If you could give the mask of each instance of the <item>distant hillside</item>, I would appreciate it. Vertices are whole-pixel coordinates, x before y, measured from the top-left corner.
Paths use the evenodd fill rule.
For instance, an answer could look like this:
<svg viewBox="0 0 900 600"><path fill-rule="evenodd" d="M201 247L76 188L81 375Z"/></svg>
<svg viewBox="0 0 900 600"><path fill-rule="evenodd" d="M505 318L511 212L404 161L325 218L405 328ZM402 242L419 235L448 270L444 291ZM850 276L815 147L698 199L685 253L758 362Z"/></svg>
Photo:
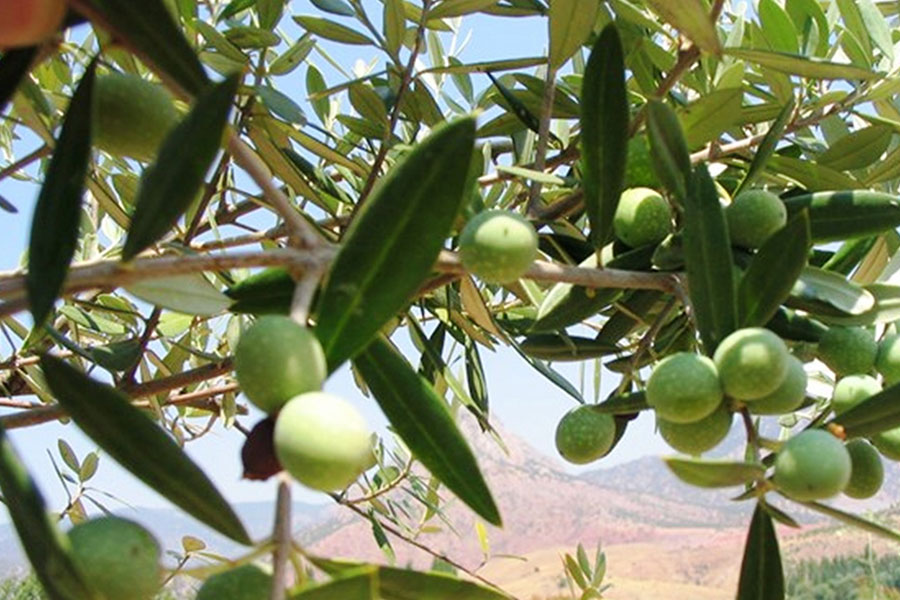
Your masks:
<svg viewBox="0 0 900 600"><path fill-rule="evenodd" d="M614 587L607 596L612 600L732 598L752 502L731 502L741 488L714 491L695 488L678 482L658 457L646 457L610 468L602 468L577 477L566 473L559 459L544 456L519 437L502 431L508 454L469 421L463 426L503 514L504 529L488 528L492 556L511 555L522 558L491 558L486 565L475 532L475 516L452 496L445 497L446 512L453 530L436 519L428 524L439 530L419 536L418 540L492 579L525 600L558 594L562 571L558 557L581 543L591 548L601 541L608 554L608 572ZM311 505L295 504L293 524L296 538L304 547L323 554L383 562L385 557L372 538L371 523L333 504ZM851 552L864 545L869 535L800 510L783 501L777 503L808 526L801 531L779 528L785 557L809 558ZM242 549L175 510L144 510L124 514L147 525L168 549L179 549L182 535L193 535L206 541L212 552L235 557ZM875 500L863 503L846 499L835 500L836 505L858 511L887 509L900 499L900 468L888 463L885 489ZM267 503L237 504L237 511L255 539L265 538L271 527L273 507ZM10 528L0 526L0 547L15 551L0 553L0 574L23 562ZM433 559L396 539L391 539L398 563L427 567ZM720 450L727 454L740 454L743 443L743 431L736 427ZM900 510L884 512L885 518L900 526ZM415 513L419 505L408 503L409 510Z"/></svg>

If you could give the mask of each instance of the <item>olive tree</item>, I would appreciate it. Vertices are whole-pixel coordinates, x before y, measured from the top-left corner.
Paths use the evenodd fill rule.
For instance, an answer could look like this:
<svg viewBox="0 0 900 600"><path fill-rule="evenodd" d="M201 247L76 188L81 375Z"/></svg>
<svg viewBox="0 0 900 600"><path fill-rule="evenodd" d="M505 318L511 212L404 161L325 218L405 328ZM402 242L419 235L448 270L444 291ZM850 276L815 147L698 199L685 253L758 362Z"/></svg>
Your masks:
<svg viewBox="0 0 900 600"><path fill-rule="evenodd" d="M21 2L30 28L1 34L0 141L10 161L0 179L39 172L28 252L20 272L0 274L0 325L11 352L1 360L0 489L36 574L51 598L114 597L79 561L78 536L62 534L3 431L69 417L111 457L188 514L249 548L237 570L207 569L209 590L227 589L229 576L255 580L268 598L391 598L510 597L474 572L462 577L337 561L308 553L290 537L290 474L373 522L376 536L398 536L424 522L395 510L390 490L407 482L425 511L440 511L439 494L452 493L485 522L500 526L503 519L451 408L471 411L486 434L493 436L480 351L504 344L581 405L556 430L560 454L576 463L597 460L628 435L628 424L642 411L655 411L660 433L682 455L665 460L677 477L702 488L733 487L738 500L756 504L741 565L739 599L785 597L775 522L796 527L791 511L799 506L896 540L900 532L822 502L840 493L866 498L879 490L883 458L900 460L897 250L900 246L900 105L895 100L898 5L874 0L758 0L748 10L723 0L312 0L313 9L282 0L69 0L63 23L62 0ZM185 452L199 417L231 427L249 477L280 477L274 531L265 540L251 540L229 503ZM445 40L475 14L546 22L546 52L468 62L447 49ZM325 377L349 361L357 384L380 406L403 446L361 434L351 409L317 391ZM622 376L613 395L593 403L552 367L559 361L586 361ZM338 45L364 48L378 57L370 67L327 85L314 60ZM737 418L747 433L741 459L709 460L698 456L719 444ZM566 570L585 598L599 596L603 569L568 557ZM405 356L390 337L404 329L419 356ZM245 427L245 397L270 415ZM273 554L271 575L248 563L268 551ZM84 506L74 501L63 516L84 522ZM365 493L356 499L338 488L353 480ZM78 468L83 479L97 470L95 457ZM760 427L773 415L782 434Z"/></svg>

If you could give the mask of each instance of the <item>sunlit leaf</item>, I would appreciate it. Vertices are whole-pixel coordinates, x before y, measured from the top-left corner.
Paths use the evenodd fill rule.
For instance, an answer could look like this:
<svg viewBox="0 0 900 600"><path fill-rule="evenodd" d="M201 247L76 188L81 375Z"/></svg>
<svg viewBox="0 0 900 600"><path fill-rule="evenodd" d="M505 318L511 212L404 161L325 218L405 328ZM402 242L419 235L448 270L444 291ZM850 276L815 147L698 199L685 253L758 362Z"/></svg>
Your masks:
<svg viewBox="0 0 900 600"><path fill-rule="evenodd" d="M668 457L663 459L669 468L680 480L695 486L707 488L729 487L749 483L762 477L766 471L763 465L755 462L742 462L702 459L674 457Z"/></svg>
<svg viewBox="0 0 900 600"><path fill-rule="evenodd" d="M734 330L737 324L736 299L729 233L716 188L705 166L700 165L694 172L684 206L684 238L683 243L689 293L693 305L695 321L707 353L711 355L720 341Z"/></svg>
<svg viewBox="0 0 900 600"><path fill-rule="evenodd" d="M322 342L331 371L364 348L385 322L404 308L430 272L465 198L464 192L474 141L474 119L457 120L435 131L384 178L344 235L342 245L319 298L316 332Z"/></svg>
<svg viewBox="0 0 900 600"><path fill-rule="evenodd" d="M474 511L490 523L500 526L501 518L487 485L483 479L474 455L458 429L446 405L427 381L414 371L402 355L385 338L377 338L353 361L394 429L401 437L419 461Z"/></svg>
<svg viewBox="0 0 900 600"><path fill-rule="evenodd" d="M584 170L584 204L591 223L591 238L598 249L602 247L611 235L613 218L623 186L628 143L629 108L625 84L626 78L622 46L615 25L610 24L604 29L593 48L586 66L582 90L581 108L582 138L582 155Z"/></svg>
<svg viewBox="0 0 900 600"><path fill-rule="evenodd" d="M550 3L549 18L549 36L550 40L549 59L551 68L558 69L584 44L593 28L599 6L598 0L555 0Z"/></svg>

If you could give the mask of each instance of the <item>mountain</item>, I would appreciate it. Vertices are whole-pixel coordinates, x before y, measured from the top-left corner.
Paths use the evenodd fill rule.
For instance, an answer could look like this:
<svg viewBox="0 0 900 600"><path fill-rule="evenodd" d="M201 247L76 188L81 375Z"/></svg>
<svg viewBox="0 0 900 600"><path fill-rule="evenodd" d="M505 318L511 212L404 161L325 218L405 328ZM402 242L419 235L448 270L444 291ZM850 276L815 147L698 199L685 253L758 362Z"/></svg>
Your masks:
<svg viewBox="0 0 900 600"><path fill-rule="evenodd" d="M658 457L645 457L628 463L575 476L567 473L558 459L544 456L516 435L500 430L505 450L489 435L482 434L473 421L464 416L463 430L472 445L504 518L504 528L486 527L490 553L487 561L476 533L476 516L442 487L441 491L445 520L433 516L416 541L495 582L523 600L553 596L565 585L560 557L582 543L589 551L601 542L608 557L608 580L614 586L606 595L612 600L732 598L753 502L732 502L740 487L718 491L700 489L683 484L673 476ZM294 504L292 525L297 542L310 552L385 563L385 554L375 541L371 522L336 504L308 505ZM861 548L870 536L841 526L775 497L776 504L806 525L801 531L779 527L784 555L789 559L825 556ZM174 510L143 510L126 514L150 527L168 550L179 550L184 534L199 537L217 554L236 557L246 551ZM895 463L889 463L884 491L875 500L863 503L840 498L835 505L857 511L879 511L888 522L900 522L900 510L887 510L900 496L900 473ZM235 505L254 539L262 539L270 532L273 508L268 502ZM434 558L391 534L387 535L398 564L428 568ZM17 549L0 554L0 574L23 562L10 528L0 526L0 547ZM416 526L424 509L399 486L389 497L409 515L409 523ZM724 455L740 455L744 441L742 430L737 427L719 449Z"/></svg>

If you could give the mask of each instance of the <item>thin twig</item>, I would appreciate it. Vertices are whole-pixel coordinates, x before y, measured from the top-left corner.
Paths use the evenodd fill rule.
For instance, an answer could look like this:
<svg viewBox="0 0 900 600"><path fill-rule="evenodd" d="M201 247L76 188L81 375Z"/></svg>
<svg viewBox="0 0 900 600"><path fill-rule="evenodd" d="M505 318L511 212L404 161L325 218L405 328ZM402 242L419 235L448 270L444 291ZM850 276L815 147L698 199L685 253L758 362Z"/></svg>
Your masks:
<svg viewBox="0 0 900 600"><path fill-rule="evenodd" d="M600 269L570 266L542 261L535 261L523 277L537 281L570 283L590 288L651 289L674 292L679 284L677 274L672 273L630 271L606 268ZM457 254L447 251L442 251L435 269L443 273L461 274L465 272Z"/></svg>
<svg viewBox="0 0 900 600"><path fill-rule="evenodd" d="M488 579L444 554L436 551L424 544L404 534L389 524L379 519L379 523L383 530L406 543L428 554L433 557L443 561L469 576L477 580L511 600L517 600L516 597L505 591L496 584ZM358 506L351 504L345 504L341 503L339 497L332 495L334 500L367 520L371 519L366 511Z"/></svg>
<svg viewBox="0 0 900 600"><path fill-rule="evenodd" d="M354 215L362 207L373 189L387 155L390 145L390 141L399 119L403 97L412 81L416 62L418 57L424 33L426 28L427 16L432 0L423 0L422 12L415 39L415 43L406 66L403 72L401 82L391 112L389 124L385 136L373 162L369 173L354 209Z"/></svg>
<svg viewBox="0 0 900 600"><path fill-rule="evenodd" d="M314 229L303 217L277 185L273 182L263 161L236 133L232 133L229 140L229 150L236 163L247 173L262 190L266 199L272 207L284 220L291 233L291 237L294 241L295 245L301 248L315 248L322 245L323 241Z"/></svg>
<svg viewBox="0 0 900 600"><path fill-rule="evenodd" d="M8 177L25 168L34 162L52 154L53 149L49 145L44 145L22 158L1 170L0 171L0 181Z"/></svg>
<svg viewBox="0 0 900 600"><path fill-rule="evenodd" d="M546 165L546 155L549 138L554 96L556 88L556 70L552 65L548 65L542 103L542 112L539 127L534 170L538 172L543 172ZM529 197L527 209L528 214L533 216L537 214L540 202L540 197L542 182L538 180L533 180L529 192Z"/></svg>
<svg viewBox="0 0 900 600"><path fill-rule="evenodd" d="M291 483L289 478L282 472L279 478L273 539L275 543L275 549L273 553L273 582L269 598L273 600L285 600L285 591L288 585L287 576L287 565L292 545L291 516Z"/></svg>

